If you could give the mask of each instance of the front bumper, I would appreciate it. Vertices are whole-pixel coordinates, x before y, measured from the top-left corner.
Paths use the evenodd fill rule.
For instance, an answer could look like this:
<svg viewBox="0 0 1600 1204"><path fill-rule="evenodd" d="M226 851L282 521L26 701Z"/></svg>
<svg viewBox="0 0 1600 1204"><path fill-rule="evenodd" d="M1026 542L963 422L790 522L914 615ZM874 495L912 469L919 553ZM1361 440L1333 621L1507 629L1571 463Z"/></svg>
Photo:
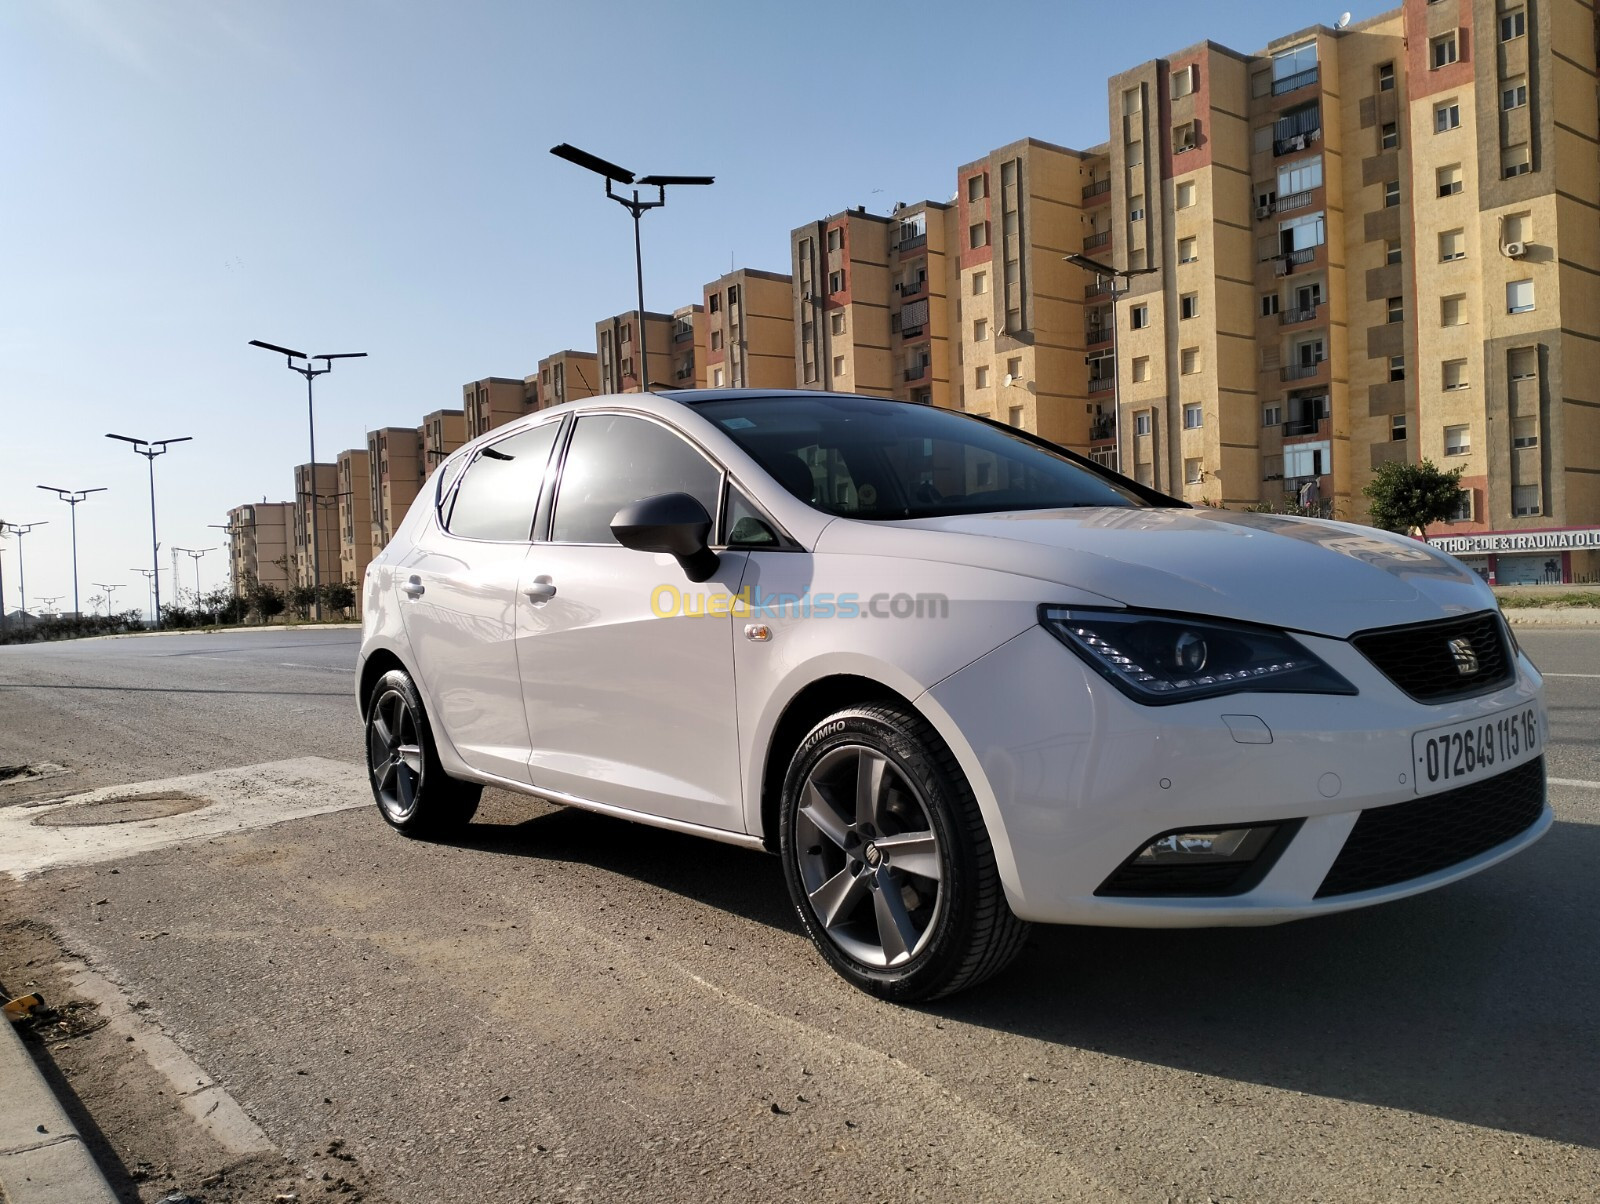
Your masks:
<svg viewBox="0 0 1600 1204"><path fill-rule="evenodd" d="M1268 924L1355 908L1428 890L1484 869L1538 839L1552 822L1540 783L1536 820L1499 844L1427 873L1373 889L1317 896L1363 811L1417 800L1411 781L1413 732L1534 703L1545 733L1541 679L1521 657L1514 681L1492 694L1431 707L1407 698L1346 641L1299 636L1317 656L1358 687L1357 696L1243 693L1164 707L1141 707L1095 676L1042 628L1026 632L933 687L920 701L952 744L968 773L989 827L1009 902L1021 919L1141 928ZM1221 896L1106 896L1095 892L1129 857L1157 834L1175 829L1238 826L1302 820L1267 872L1244 893ZM1270 730L1270 743L1239 743L1237 731L1261 738L1251 716Z"/></svg>

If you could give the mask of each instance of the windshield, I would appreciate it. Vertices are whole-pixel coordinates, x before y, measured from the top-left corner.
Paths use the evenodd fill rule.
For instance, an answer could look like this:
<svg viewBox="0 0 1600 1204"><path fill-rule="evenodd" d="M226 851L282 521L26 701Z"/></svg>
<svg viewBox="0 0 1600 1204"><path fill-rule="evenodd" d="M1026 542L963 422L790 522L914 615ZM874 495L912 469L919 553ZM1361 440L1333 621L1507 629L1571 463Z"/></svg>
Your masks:
<svg viewBox="0 0 1600 1204"><path fill-rule="evenodd" d="M696 402L695 411L713 422L794 495L828 514L866 520L896 520L991 512L1095 506L1142 507L1147 503L1060 454L1008 431L955 412L916 404L820 393L813 397L777 396Z"/></svg>

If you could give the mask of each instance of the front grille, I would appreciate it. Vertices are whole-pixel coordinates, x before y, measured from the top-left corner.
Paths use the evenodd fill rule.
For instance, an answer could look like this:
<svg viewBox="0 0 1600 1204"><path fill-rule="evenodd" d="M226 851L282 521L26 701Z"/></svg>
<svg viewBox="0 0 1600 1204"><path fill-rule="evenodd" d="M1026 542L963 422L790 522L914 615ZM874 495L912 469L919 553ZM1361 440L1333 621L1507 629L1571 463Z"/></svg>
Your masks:
<svg viewBox="0 0 1600 1204"><path fill-rule="evenodd" d="M1399 688L1418 702L1439 702L1489 692L1513 680L1513 661L1498 613L1484 612L1464 618L1376 630L1353 635L1350 642Z"/></svg>
<svg viewBox="0 0 1600 1204"><path fill-rule="evenodd" d="M1317 898L1348 894L1401 883L1451 867L1490 850L1524 832L1538 820L1545 806L1545 765L1541 757L1501 774L1454 790L1406 802L1363 811L1316 894Z"/></svg>

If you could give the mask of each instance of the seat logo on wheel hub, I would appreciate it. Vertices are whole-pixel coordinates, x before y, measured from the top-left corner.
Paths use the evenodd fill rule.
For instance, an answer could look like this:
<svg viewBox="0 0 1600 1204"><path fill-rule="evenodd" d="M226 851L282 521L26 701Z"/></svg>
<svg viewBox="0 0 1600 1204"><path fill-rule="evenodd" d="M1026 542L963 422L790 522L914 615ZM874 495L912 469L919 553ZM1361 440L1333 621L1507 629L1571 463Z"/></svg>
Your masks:
<svg viewBox="0 0 1600 1204"><path fill-rule="evenodd" d="M882 854L874 842L867 842L863 850L863 857L867 865L872 868L877 868L882 860Z"/></svg>

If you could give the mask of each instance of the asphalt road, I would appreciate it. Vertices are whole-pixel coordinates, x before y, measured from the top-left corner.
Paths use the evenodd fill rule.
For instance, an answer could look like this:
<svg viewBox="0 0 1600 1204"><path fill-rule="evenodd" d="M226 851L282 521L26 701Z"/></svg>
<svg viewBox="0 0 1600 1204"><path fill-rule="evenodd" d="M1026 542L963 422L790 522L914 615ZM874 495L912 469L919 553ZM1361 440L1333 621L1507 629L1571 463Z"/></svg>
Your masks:
<svg viewBox="0 0 1600 1204"><path fill-rule="evenodd" d="M341 1139L394 1200L1036 1200L1590 1200L1600 1173L1600 630L1518 633L1549 677L1551 778L1591 784L1552 786L1557 825L1526 854L1457 886L1382 908L1271 929L1160 932L1041 929L1013 970L977 991L921 1009L883 1005L852 991L822 966L790 915L776 859L491 792L468 838L454 847L406 841L364 807L46 875L25 902L61 939L134 993L291 1157ZM45 784L57 793L309 755L356 762L361 744L349 694L354 631L144 637L0 651L0 763L53 760L74 772ZM30 789L0 787L1 807Z"/></svg>

